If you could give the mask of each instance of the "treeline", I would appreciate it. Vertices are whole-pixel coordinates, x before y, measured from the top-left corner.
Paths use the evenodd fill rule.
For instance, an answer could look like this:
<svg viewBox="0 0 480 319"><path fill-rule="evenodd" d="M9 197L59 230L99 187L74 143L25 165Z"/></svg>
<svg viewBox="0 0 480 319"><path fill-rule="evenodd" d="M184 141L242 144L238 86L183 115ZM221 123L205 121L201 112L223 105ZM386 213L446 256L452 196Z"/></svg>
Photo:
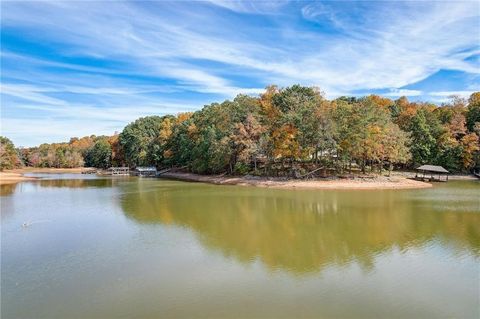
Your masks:
<svg viewBox="0 0 480 319"><path fill-rule="evenodd" d="M0 169L9 169L18 168L24 166L46 168L72 168L85 166L90 167L107 168L113 165L121 165L125 162L122 156L123 152L119 151L118 134L113 136L97 136L93 135L80 138L71 138L68 143L54 143L50 144L44 143L37 147L23 148L16 149L8 138L0 137L1 144L0 149Z"/></svg>
<svg viewBox="0 0 480 319"><path fill-rule="evenodd" d="M22 148L18 150L19 157L25 166L55 168L70 168L86 166L88 167L107 168L113 165L121 165L125 162L119 149L118 134L113 136L97 136L93 135L80 138L71 138L68 143L62 143L42 144L38 147Z"/></svg>
<svg viewBox="0 0 480 319"><path fill-rule="evenodd" d="M122 165L134 166L181 167L197 173L213 173L283 175L298 175L318 167L329 169L337 173L357 169L361 171L391 169L395 167L412 168L425 163L441 165L451 171L464 172L480 166L480 92L473 93L468 100L455 97L449 103L439 106L429 103L410 102L404 97L394 100L374 95L361 98L345 97L329 100L316 88L295 85L285 88L270 86L258 98L240 94L232 101L211 104L196 112L173 115L143 117L127 125L119 135L94 137L72 138L69 143L43 144L38 147L19 150L21 162L28 166L57 167L93 166L103 168Z"/></svg>

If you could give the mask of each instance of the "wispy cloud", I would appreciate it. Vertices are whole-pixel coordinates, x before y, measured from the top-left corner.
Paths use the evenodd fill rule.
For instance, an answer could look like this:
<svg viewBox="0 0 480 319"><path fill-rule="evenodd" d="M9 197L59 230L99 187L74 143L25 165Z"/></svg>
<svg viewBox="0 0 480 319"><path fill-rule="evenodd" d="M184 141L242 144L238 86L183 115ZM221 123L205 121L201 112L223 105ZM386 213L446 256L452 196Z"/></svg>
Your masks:
<svg viewBox="0 0 480 319"><path fill-rule="evenodd" d="M429 92L429 95L436 96L444 97L457 96L467 97L471 95L474 92L472 91L442 91L438 92Z"/></svg>
<svg viewBox="0 0 480 319"><path fill-rule="evenodd" d="M478 85L480 47L478 43L480 28L478 24L480 4L476 2L382 2L346 1L332 2L245 1L165 2L105 1L13 2L3 1L2 6L2 131L20 143L31 144L31 139L23 133L24 127L15 128L11 123L22 123L24 108L41 105L35 112L38 128L48 118L50 123L71 122L71 130L62 134L81 135L75 129L77 121L73 113L94 121L88 114L93 114L103 119L101 112L129 114L131 120L140 115L180 111L186 108L199 108L209 101L231 98L238 93L257 94L266 84L275 83L283 86L295 83L318 86L330 97L351 92L383 89L391 97L406 95L419 98L439 97L424 89L416 89L414 84L431 76L441 70L456 70L465 74L466 87L459 89L469 91ZM116 115L118 130L125 124L124 116ZM57 117L52 110L58 110Z"/></svg>
<svg viewBox="0 0 480 319"><path fill-rule="evenodd" d="M137 96L133 101L129 99L122 104L120 99L116 105L102 105L101 107L87 103L74 103L59 99L52 99L47 95L57 92L56 88L37 87L30 85L8 85L2 87L2 106L1 135L14 136L17 140L19 145L30 146L45 142L58 142L73 136L81 136L94 134L99 135L110 135L117 131L136 118L149 115L163 115L196 110L198 106L177 102L163 101L159 98L153 99L148 99ZM74 92L80 90L79 94L92 94L104 96L110 94L123 96L126 92L101 88L91 91L90 89L67 87L66 89ZM6 105L15 105L14 113Z"/></svg>
<svg viewBox="0 0 480 319"><path fill-rule="evenodd" d="M419 96L423 94L423 92L419 90L399 89L391 89L389 92L381 94L384 96L393 97L394 97L409 96L407 97Z"/></svg>
<svg viewBox="0 0 480 319"><path fill-rule="evenodd" d="M288 0L264 1L243 1L221 0L208 0L208 2L214 5L231 10L235 12L241 13L260 14L273 14L278 12L278 10L289 2Z"/></svg>
<svg viewBox="0 0 480 319"><path fill-rule="evenodd" d="M444 103L449 101L454 96L460 97L466 99L475 91L472 90L464 90L460 91L447 91L429 92L429 96L430 96L429 100L436 103Z"/></svg>

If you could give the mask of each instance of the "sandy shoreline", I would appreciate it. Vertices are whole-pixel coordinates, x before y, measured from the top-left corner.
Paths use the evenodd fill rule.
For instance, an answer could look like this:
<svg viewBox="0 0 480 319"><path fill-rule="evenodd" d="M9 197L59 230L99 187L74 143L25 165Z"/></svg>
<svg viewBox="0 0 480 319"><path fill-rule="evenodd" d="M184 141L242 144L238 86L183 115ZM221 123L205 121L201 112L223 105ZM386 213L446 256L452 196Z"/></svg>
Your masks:
<svg viewBox="0 0 480 319"><path fill-rule="evenodd" d="M37 179L33 177L28 177L24 176L20 173L8 172L0 172L0 185L11 184L20 182L25 181L29 181Z"/></svg>
<svg viewBox="0 0 480 319"><path fill-rule="evenodd" d="M352 179L318 180L287 180L260 178L235 177L216 175L199 175L190 173L168 172L161 177L186 181L201 182L222 185L232 185L249 186L264 187L284 189L356 189L360 190L377 189L408 189L427 188L432 187L432 184L414 180L408 179L404 177L383 177L370 180Z"/></svg>
<svg viewBox="0 0 480 319"><path fill-rule="evenodd" d="M204 175L180 172L168 172L161 175L165 178L174 179L185 181L199 182L222 185L234 185L247 186L266 187L284 189L391 189L411 189L432 187L432 184L414 180L407 178L416 176L410 172L394 172L391 177L383 177L368 179L343 179L321 180L287 180L275 178L244 176ZM0 185L16 183L24 181L30 181L39 179L35 177L24 176L23 174L28 173L61 174L65 173L76 174L91 170L91 168L82 167L76 168L39 168L28 167L19 169L7 170L0 173ZM475 177L466 175L453 175L448 178L454 180L475 180Z"/></svg>
<svg viewBox="0 0 480 319"><path fill-rule="evenodd" d="M37 180L38 178L25 176L22 174L29 173L46 173L50 174L61 173L69 173L78 174L84 171L89 170L89 168L79 167L81 168L38 168L28 167L24 168L2 171L4 172L0 172L0 185L18 183L18 182L27 181Z"/></svg>

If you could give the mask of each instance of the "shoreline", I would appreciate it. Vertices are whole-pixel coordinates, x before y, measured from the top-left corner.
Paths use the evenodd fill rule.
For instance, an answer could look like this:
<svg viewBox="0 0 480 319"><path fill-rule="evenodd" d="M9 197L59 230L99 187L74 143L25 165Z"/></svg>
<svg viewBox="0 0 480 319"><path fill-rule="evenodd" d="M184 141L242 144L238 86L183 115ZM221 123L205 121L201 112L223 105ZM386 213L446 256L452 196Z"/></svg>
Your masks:
<svg viewBox="0 0 480 319"><path fill-rule="evenodd" d="M377 189L415 189L428 188L433 186L432 184L411 179L416 173L399 171L393 172L391 177L380 176L375 178L340 179L331 179L301 180L270 177L238 176L212 175L201 175L192 173L178 172L168 172L161 175L160 178L172 179L191 182L199 182L220 185L230 185L264 187L282 189L355 189L360 190ZM92 169L87 167L69 168L46 168L24 167L0 172L0 185L12 184L27 181L33 181L41 179L37 177L24 176L27 173L60 174L79 174ZM448 180L478 180L472 175L450 175Z"/></svg>
<svg viewBox="0 0 480 319"><path fill-rule="evenodd" d="M56 174L63 174L68 173L75 174L79 174L85 171L89 170L89 168L82 167L76 168L42 168L26 167L22 168L7 170L0 172L0 185L4 185L17 183L25 181L32 181L39 180L39 177L34 177L24 176L25 173L33 173Z"/></svg>
<svg viewBox="0 0 480 319"><path fill-rule="evenodd" d="M10 172L11 171L7 172L0 172L0 185L3 185L12 184L24 181L31 181L36 180L39 178L33 177L27 177L20 173Z"/></svg>
<svg viewBox="0 0 480 319"><path fill-rule="evenodd" d="M413 180L403 177L381 177L370 180L348 179L320 180L286 180L273 178L255 177L236 177L217 175L201 175L190 173L168 172L161 175L161 178L173 179L177 180L193 182L199 182L220 185L227 185L250 186L283 189L321 189L354 190L368 190L391 189L414 189L429 188L434 185L424 182Z"/></svg>
<svg viewBox="0 0 480 319"><path fill-rule="evenodd" d="M472 174L449 174L448 176L448 180L477 180L479 179ZM415 172L403 171L393 171L392 173L392 177L414 178L416 174Z"/></svg>
<svg viewBox="0 0 480 319"><path fill-rule="evenodd" d="M9 173L22 173L20 174L29 173L41 173L52 174L69 173L76 174L91 170L91 168L87 167L64 168L48 168L28 167L24 167L22 168L13 169L9 170L5 170L4 172Z"/></svg>

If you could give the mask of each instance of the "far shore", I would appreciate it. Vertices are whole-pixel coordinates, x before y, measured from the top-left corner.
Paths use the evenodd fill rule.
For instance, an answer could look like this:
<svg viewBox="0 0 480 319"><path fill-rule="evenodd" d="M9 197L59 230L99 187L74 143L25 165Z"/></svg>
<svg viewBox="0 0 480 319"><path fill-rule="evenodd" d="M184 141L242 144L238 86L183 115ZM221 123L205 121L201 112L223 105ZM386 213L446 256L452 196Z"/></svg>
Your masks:
<svg viewBox="0 0 480 319"><path fill-rule="evenodd" d="M43 168L27 167L23 168L7 170L0 172L0 185L11 184L20 182L25 181L31 181L39 179L37 177L24 176L24 174L29 173L61 174L68 173L74 174L78 174L91 169L83 167L76 168Z"/></svg>
<svg viewBox="0 0 480 319"><path fill-rule="evenodd" d="M28 177L24 176L20 173L11 172L11 171L6 172L4 171L5 172L0 172L0 185L10 184L19 183L17 182L36 180L36 178L32 177Z"/></svg>
<svg viewBox="0 0 480 319"><path fill-rule="evenodd" d="M175 179L185 181L199 182L223 185L230 185L251 186L284 189L353 189L361 190L378 189L415 189L432 187L432 184L406 178L401 176L389 177L380 177L369 179L341 179L309 180L285 180L277 178L270 178L246 176L242 177L235 177L219 175L202 175L180 172L168 172L161 175L165 178Z"/></svg>
<svg viewBox="0 0 480 319"><path fill-rule="evenodd" d="M10 170L6 170L5 172L18 173L49 173L53 174L70 173L74 174L77 173L82 173L82 172L91 170L93 168L86 167L64 168L48 168L28 167L24 167L22 168L14 169Z"/></svg>
<svg viewBox="0 0 480 319"><path fill-rule="evenodd" d="M306 180L285 179L272 177L236 176L214 175L202 175L184 172L168 172L161 175L164 178L175 179L184 181L208 183L222 185L233 185L248 186L265 187L285 189L406 189L425 188L432 187L432 184L411 179L415 176L415 172L410 172L394 171L391 177L379 176L372 178L366 178L358 177L353 179L341 178ZM0 185L16 183L24 181L33 181L40 178L23 175L30 173L55 174L80 174L84 172L93 170L88 167L66 168L45 168L25 167L17 169L7 170L0 172ZM472 175L449 175L449 180L476 180L477 178Z"/></svg>

